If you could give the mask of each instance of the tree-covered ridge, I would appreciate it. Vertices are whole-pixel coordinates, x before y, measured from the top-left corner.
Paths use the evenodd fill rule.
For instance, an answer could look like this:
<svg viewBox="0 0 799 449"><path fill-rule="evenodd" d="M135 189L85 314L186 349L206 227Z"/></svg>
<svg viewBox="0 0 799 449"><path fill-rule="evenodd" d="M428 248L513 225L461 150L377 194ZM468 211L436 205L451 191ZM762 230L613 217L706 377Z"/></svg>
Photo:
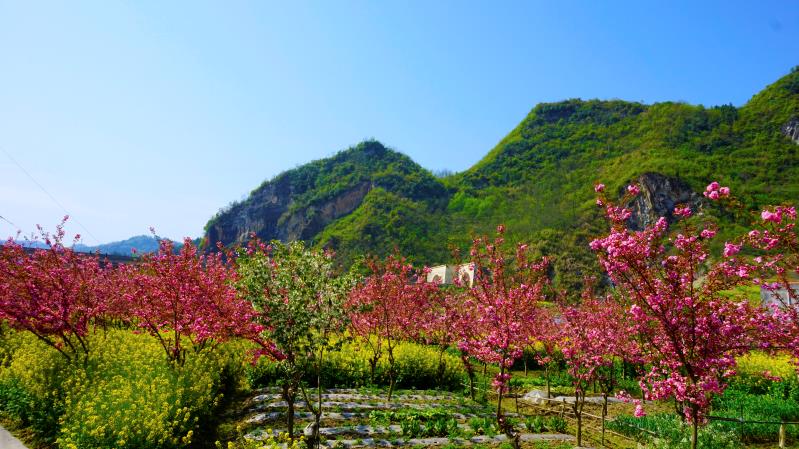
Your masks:
<svg viewBox="0 0 799 449"><path fill-rule="evenodd" d="M367 183L371 187L380 187L403 197L423 201L440 207L446 204L446 188L431 173L414 162L407 156L386 147L376 140L368 140L340 152L331 157L314 161L282 173L270 180L264 181L260 186L253 190L245 200L233 203L220 211L206 224L206 230L223 217L240 213L254 202L260 200L259 194L270 187L284 186L291 198L287 214L303 210L313 213L314 207Z"/></svg>
<svg viewBox="0 0 799 449"><path fill-rule="evenodd" d="M665 102L648 105L636 102L572 99L560 102L539 104L479 162L466 171L438 179L404 155L391 150L376 141L366 141L326 159L315 161L284 173L258 187L244 203L257 200L259 190L281 183L290 186L290 212L303 211L308 217L318 213L318 206L369 182L370 190L351 212L328 223L310 239L314 245L336 248L340 261L348 266L358 255L369 253L384 255L396 247L416 263L439 264L449 259L449 245L466 249L473 235L488 232L501 222L508 226L508 241L529 240L555 257L553 264L554 273L590 272L593 262L586 243L599 232L601 220L590 186L599 180L607 184L608 192L620 192L623 186L649 172L683 180L694 192L701 192L710 178L739 187L736 191L747 207L754 208L799 199L797 144L782 133L786 123L799 118L799 71L795 70L755 95L740 109L731 105L708 107L677 102ZM560 279L564 285L574 285L576 279Z"/></svg>

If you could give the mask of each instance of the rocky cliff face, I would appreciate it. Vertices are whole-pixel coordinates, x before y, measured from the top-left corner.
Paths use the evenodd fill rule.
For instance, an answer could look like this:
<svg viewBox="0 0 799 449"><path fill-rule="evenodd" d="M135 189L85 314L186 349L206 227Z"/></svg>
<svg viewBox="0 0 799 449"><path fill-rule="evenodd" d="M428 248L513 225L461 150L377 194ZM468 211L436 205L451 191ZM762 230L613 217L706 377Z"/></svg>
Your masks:
<svg viewBox="0 0 799 449"><path fill-rule="evenodd" d="M799 118L794 118L789 120L786 124L782 126L781 130L782 134L791 139L794 143L799 144Z"/></svg>
<svg viewBox="0 0 799 449"><path fill-rule="evenodd" d="M246 242L252 233L264 241L277 240L285 242L299 240L312 241L331 223L350 214L360 207L369 192L378 187L404 198L424 201L428 198L439 198L446 192L444 186L429 173L404 155L389 149L375 141L366 141L326 159L314 161L281 174L254 190L247 199L222 211L209 221L206 227L206 240L213 245L217 242L228 245Z"/></svg>
<svg viewBox="0 0 799 449"><path fill-rule="evenodd" d="M670 223L674 221L673 212L675 206L682 204L690 206L695 211L701 207L703 202L703 196L693 191L688 184L677 178L669 177L656 173L645 173L638 178L637 182L641 188L641 192L628 206L633 211L628 223L630 228L636 230L642 230L647 226L654 224L661 216L666 218Z"/></svg>
<svg viewBox="0 0 799 449"><path fill-rule="evenodd" d="M282 226L278 230L278 238L283 241L304 240L309 240L324 229L329 223L354 211L361 203L373 186L370 182L364 182L340 194L328 201L320 203L290 214L285 214L279 222Z"/></svg>

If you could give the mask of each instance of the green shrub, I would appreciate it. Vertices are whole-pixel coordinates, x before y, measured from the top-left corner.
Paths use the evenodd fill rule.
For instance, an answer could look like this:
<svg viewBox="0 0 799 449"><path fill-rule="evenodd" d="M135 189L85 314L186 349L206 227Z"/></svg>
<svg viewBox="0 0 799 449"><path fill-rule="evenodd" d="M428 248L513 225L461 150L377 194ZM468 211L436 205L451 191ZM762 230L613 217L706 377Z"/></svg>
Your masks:
<svg viewBox="0 0 799 449"><path fill-rule="evenodd" d="M649 447L666 449L671 448L678 449L690 447L691 426L684 423L677 416L670 414L655 414L639 418L623 415L607 423L608 429L627 435L648 443ZM741 447L736 434L723 428L718 422L713 422L700 428L698 435L698 447L704 449L736 449ZM648 432L650 432L658 436L656 438Z"/></svg>
<svg viewBox="0 0 799 449"><path fill-rule="evenodd" d="M545 422L544 417L540 416L533 416L526 419L525 424L528 431L532 433L543 433L545 430Z"/></svg>
<svg viewBox="0 0 799 449"><path fill-rule="evenodd" d="M567 423L565 419L559 416L554 416L546 417L545 423L545 427L549 432L560 433L564 433L567 427Z"/></svg>
<svg viewBox="0 0 799 449"><path fill-rule="evenodd" d="M438 348L407 342L400 342L395 349L396 388L428 389L437 387L450 390L458 390L462 388L464 372L459 358L448 353L443 356L444 368L443 375L439 377L439 353ZM370 385L385 386L389 385L388 364L385 354L378 362L373 383L370 379L369 358L371 354L365 344L356 341L343 344L341 350L329 353L325 358L322 371L322 384L327 387L358 387ZM248 369L247 376L254 387L274 385L279 378L276 364L262 357L255 366ZM310 377L304 380L311 385L316 385L316 379Z"/></svg>
<svg viewBox="0 0 799 449"><path fill-rule="evenodd" d="M498 430L496 424L496 420L492 417L474 417L468 420L469 427L477 434L482 435L493 436L497 434Z"/></svg>
<svg viewBox="0 0 799 449"><path fill-rule="evenodd" d="M10 332L6 333L7 348L13 348L8 353L6 366L0 366L0 411L24 426L30 427L39 439L46 443L54 442L59 428L59 419L64 410L64 391L62 385L72 374L76 368L68 365L63 357L56 351L38 340L34 335L23 332Z"/></svg>
<svg viewBox="0 0 799 449"><path fill-rule="evenodd" d="M242 343L230 343L220 346L214 351L191 352L183 366L177 366L167 361L158 341L147 335L117 329L91 334L88 338L91 350L87 363L78 362L70 365L55 351L26 333L16 334L19 341L6 367L0 367L0 411L32 429L39 438L50 444L54 441L62 448L130 447L145 448L181 447L189 444L199 425L207 423L224 392L231 389L241 376L245 349Z"/></svg>
<svg viewBox="0 0 799 449"><path fill-rule="evenodd" d="M713 402L713 415L737 419L742 418L746 421L769 421L778 422L782 420L791 421L799 421L799 384L793 379L777 382L758 376L746 376L739 376L721 396L717 396ZM778 438L779 424L743 424L719 421L716 425L725 430L739 434L741 440L748 442L775 442ZM794 426L787 426L786 431L789 438L799 438L799 430Z"/></svg>

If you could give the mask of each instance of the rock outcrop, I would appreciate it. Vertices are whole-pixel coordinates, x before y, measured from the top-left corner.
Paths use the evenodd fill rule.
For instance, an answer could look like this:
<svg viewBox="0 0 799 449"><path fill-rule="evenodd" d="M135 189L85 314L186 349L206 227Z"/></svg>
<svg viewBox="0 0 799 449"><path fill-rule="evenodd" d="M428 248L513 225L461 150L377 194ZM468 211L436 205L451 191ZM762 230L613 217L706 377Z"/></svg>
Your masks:
<svg viewBox="0 0 799 449"><path fill-rule="evenodd" d="M799 144L799 118L793 118L786 123L781 129L782 134L791 139L794 143Z"/></svg>
<svg viewBox="0 0 799 449"><path fill-rule="evenodd" d="M704 201L702 195L693 191L688 184L678 178L665 176L658 173L645 173L636 180L641 188L641 193L627 206L632 210L632 215L628 222L630 229L641 230L648 226L653 224L661 217L665 217L670 223L674 221L673 212L675 206L682 204L690 206L695 211L699 209Z"/></svg>
<svg viewBox="0 0 799 449"><path fill-rule="evenodd" d="M443 197L446 202L446 191L443 185L430 174L401 153L391 150L376 141L366 141L331 157L312 162L281 174L254 190L247 199L220 212L206 224L206 238L208 243L229 245L246 242L252 233L263 241L279 240L285 242L300 240L311 241L331 223L350 214L360 207L371 190L379 187L401 197L426 201L430 198Z"/></svg>

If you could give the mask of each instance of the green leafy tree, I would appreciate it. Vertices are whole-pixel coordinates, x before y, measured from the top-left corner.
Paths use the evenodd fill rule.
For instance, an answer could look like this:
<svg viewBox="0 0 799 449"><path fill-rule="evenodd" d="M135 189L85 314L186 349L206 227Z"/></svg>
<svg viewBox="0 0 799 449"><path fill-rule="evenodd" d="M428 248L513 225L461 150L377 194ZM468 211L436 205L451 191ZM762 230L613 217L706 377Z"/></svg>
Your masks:
<svg viewBox="0 0 799 449"><path fill-rule="evenodd" d="M344 301L348 292L355 283L351 275L336 275L333 268L332 254L306 248L302 242L284 244L275 241L268 245L254 239L246 248L240 250L236 261L240 278L238 282L239 287L260 313L259 318L265 329L262 337L275 345L273 357L277 359L282 379L282 395L288 406L287 426L289 437L294 438L294 413L297 394L301 393L308 409L314 416L313 434L310 443L319 445L319 426L322 412L321 389L321 371L325 354L340 344L342 331L348 326ZM307 391L301 381L306 375L314 373L317 380L315 405L311 400Z"/></svg>

